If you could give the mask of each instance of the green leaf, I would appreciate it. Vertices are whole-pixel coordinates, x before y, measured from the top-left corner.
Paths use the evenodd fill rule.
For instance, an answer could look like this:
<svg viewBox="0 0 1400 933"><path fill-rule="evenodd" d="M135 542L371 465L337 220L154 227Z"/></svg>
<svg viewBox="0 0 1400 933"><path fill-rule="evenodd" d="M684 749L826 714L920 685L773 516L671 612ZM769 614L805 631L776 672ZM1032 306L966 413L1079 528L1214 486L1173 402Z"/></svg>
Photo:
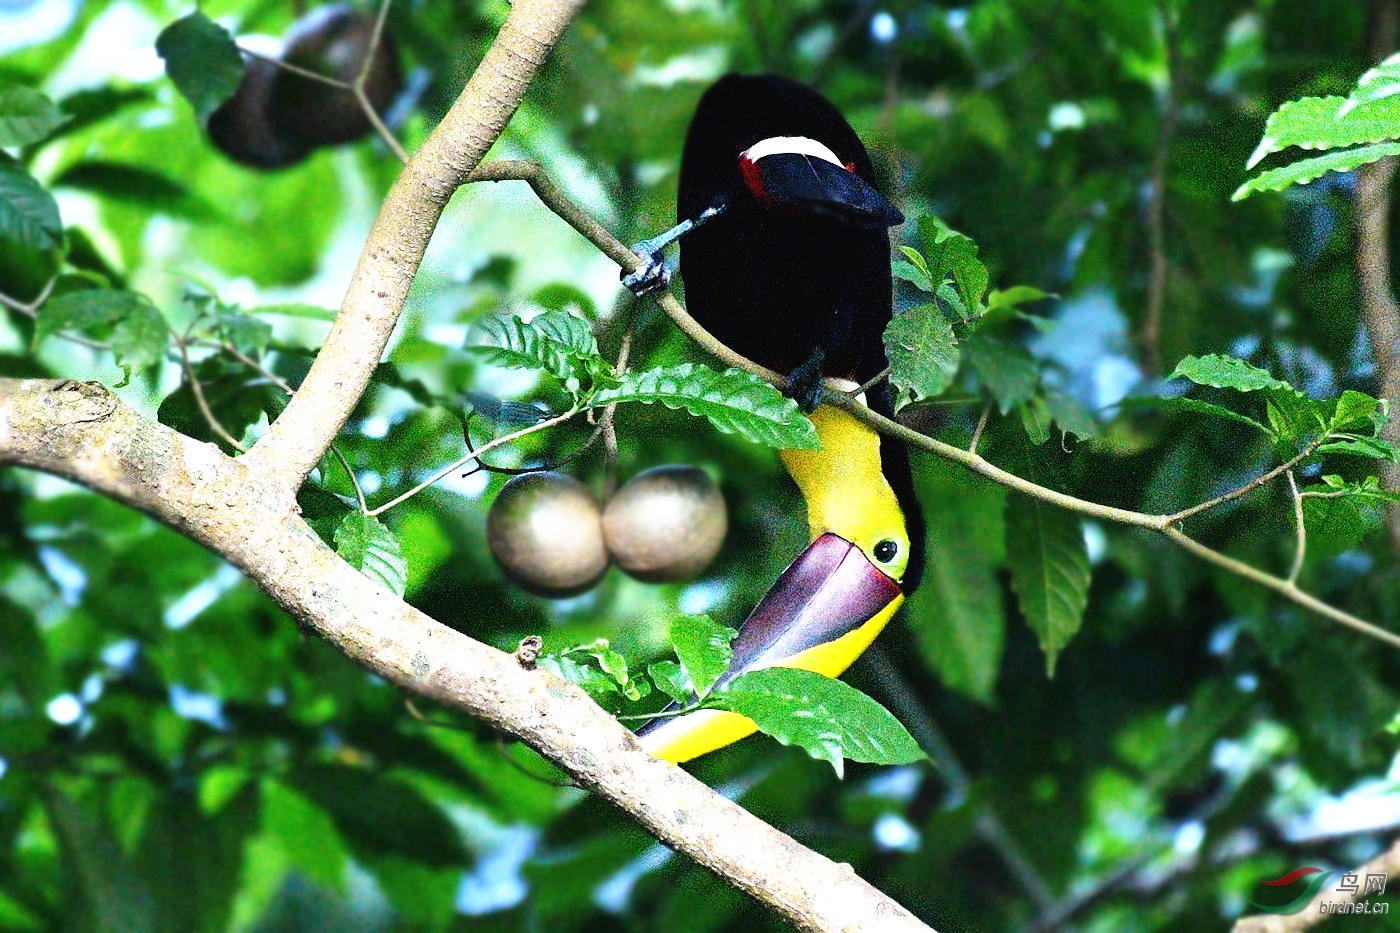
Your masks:
<svg viewBox="0 0 1400 933"><path fill-rule="evenodd" d="M1266 412L1269 425L1281 443L1280 449L1285 451L1289 448L1285 445L1325 429L1330 406L1312 399L1302 392L1287 387L1280 389L1269 389L1266 394Z"/></svg>
<svg viewBox="0 0 1400 933"><path fill-rule="evenodd" d="M1366 437L1354 437L1328 442L1317 449L1322 453L1339 453L1385 460L1395 463L1400 463L1400 447L1386 439Z"/></svg>
<svg viewBox="0 0 1400 933"><path fill-rule="evenodd" d="M922 255L917 250L900 244L899 249L906 256L907 260L895 260L892 265L892 272L895 277L908 281L923 291L931 293L936 289L928 266Z"/></svg>
<svg viewBox="0 0 1400 933"><path fill-rule="evenodd" d="M1364 73L1358 80L1357 88L1349 95L1348 104L1353 108L1390 98L1400 93L1400 54L1393 54L1378 65Z"/></svg>
<svg viewBox="0 0 1400 933"><path fill-rule="evenodd" d="M671 409L683 409L694 415L706 417L719 431L738 434L750 441L784 449L819 449L819 443L814 426L800 411L795 402L783 396L769 384L748 373L735 369L719 372L699 364L685 363L623 374L618 385L604 388L594 394L589 406L595 408L618 402L660 403Z"/></svg>
<svg viewBox="0 0 1400 933"><path fill-rule="evenodd" d="M62 225L57 204L52 195L39 184L19 162L0 151L0 237L9 238L38 250L55 249L62 241Z"/></svg>
<svg viewBox="0 0 1400 933"><path fill-rule="evenodd" d="M251 776L248 771L241 767L233 765L215 765L202 773L199 778L198 795L198 802L201 812L210 815L219 813L248 783Z"/></svg>
<svg viewBox="0 0 1400 933"><path fill-rule="evenodd" d="M561 655L582 654L592 658L603 672L612 679L616 686L626 698L635 702L650 694L650 685L645 681L631 678L626 660L621 654L611 648L608 639L600 638L591 643L566 649Z"/></svg>
<svg viewBox="0 0 1400 933"><path fill-rule="evenodd" d="M576 660L566 654L541 656L538 660L537 665L560 678L581 688L598 703L606 708L610 708L617 703L620 693L619 687L615 679L592 664Z"/></svg>
<svg viewBox="0 0 1400 933"><path fill-rule="evenodd" d="M550 339L565 346L578 358L598 357L599 353L592 326L589 322L564 310L549 310L538 315L529 322L530 326Z"/></svg>
<svg viewBox="0 0 1400 933"><path fill-rule="evenodd" d="M1271 374L1236 357L1220 354L1213 354L1204 356L1187 356L1177 366L1169 378L1183 377L1199 385L1249 392L1275 388L1296 391L1286 382L1274 378Z"/></svg>
<svg viewBox="0 0 1400 933"><path fill-rule="evenodd" d="M986 300L988 311L1015 308L1019 306L1048 298L1055 297L1052 293L1030 286L1021 285L1002 290L994 290L989 293ZM1031 317L1032 321L1044 319Z"/></svg>
<svg viewBox="0 0 1400 933"><path fill-rule="evenodd" d="M501 367L545 370L571 393L577 393L598 374L606 372L607 366L598 354L595 340L587 323L563 311L544 312L528 322L516 317L493 317L484 319L478 326L484 342L468 348L487 362Z"/></svg>
<svg viewBox="0 0 1400 933"><path fill-rule="evenodd" d="M1255 191L1280 191L1296 184L1307 184L1329 171L1348 172L1360 166L1400 153L1400 143L1379 143L1330 153L1320 156L1300 160L1289 165L1267 171L1244 183L1232 194L1232 201L1240 201Z"/></svg>
<svg viewBox="0 0 1400 933"><path fill-rule="evenodd" d="M1052 418L1048 406L1043 398L1033 397L1018 406L1021 422L1027 436L1033 445L1040 446L1049 441Z"/></svg>
<svg viewBox="0 0 1400 933"><path fill-rule="evenodd" d="M264 353L272 337L272 328L269 323L242 311L240 308L219 303L214 317L215 329L222 339L246 356L257 358Z"/></svg>
<svg viewBox="0 0 1400 933"><path fill-rule="evenodd" d="M1332 149L1391 140L1400 135L1400 100L1388 99L1361 106L1349 106L1349 99L1337 96L1308 97L1284 103L1269 117L1263 137L1245 166L1251 170L1268 155L1293 146L1305 149Z"/></svg>
<svg viewBox="0 0 1400 933"><path fill-rule="evenodd" d="M228 31L199 10L174 22L160 33L156 41L156 51L165 61L166 72L182 95L192 104L201 127L206 123L210 114L233 95L244 77L244 63L235 41Z"/></svg>
<svg viewBox="0 0 1400 933"><path fill-rule="evenodd" d="M1388 405L1384 401L1354 390L1346 390L1339 396L1328 425L1328 431L1365 431L1376 432L1388 422Z"/></svg>
<svg viewBox="0 0 1400 933"><path fill-rule="evenodd" d="M896 392L898 409L913 402L941 394L953 380L958 368L960 352L951 324L942 310L933 304L922 304L893 317L884 334L884 343L891 368L890 381Z"/></svg>
<svg viewBox="0 0 1400 933"><path fill-rule="evenodd" d="M345 763L302 763L286 777L288 785L330 816L341 838L362 855L377 858L394 855L420 864L442 868L459 867L470 857L462 845L462 836L444 812L421 789L383 769Z"/></svg>
<svg viewBox="0 0 1400 933"><path fill-rule="evenodd" d="M35 331L35 345L62 331L87 331L95 327L116 322L150 302L141 294L124 290L86 289L67 293L51 299L38 309Z"/></svg>
<svg viewBox="0 0 1400 933"><path fill-rule="evenodd" d="M343 559L365 575L398 596L404 595L407 576L407 566L397 539L377 518L357 511L347 514L337 527L333 537L337 552Z"/></svg>
<svg viewBox="0 0 1400 933"><path fill-rule="evenodd" d="M1014 406L1030 399L1039 384L1039 366L1024 348L995 338L976 335L962 345L968 365L979 381L991 393L1003 415L1007 414Z"/></svg>
<svg viewBox="0 0 1400 933"><path fill-rule="evenodd" d="M1335 475L1323 475L1321 479L1326 491L1315 491L1317 487L1311 487L1304 491L1303 495L1338 495L1400 503L1400 491L1386 489L1381 487L1378 476L1370 476L1358 483L1348 482L1342 477Z"/></svg>
<svg viewBox="0 0 1400 933"><path fill-rule="evenodd" d="M1119 404L1121 408L1131 410L1157 410L1171 413L1184 412L1213 416L1249 426L1267 435L1273 436L1271 430L1256 420L1219 405L1185 397L1138 396L1123 399Z"/></svg>
<svg viewBox="0 0 1400 933"><path fill-rule="evenodd" d="M43 140L54 130L70 119L45 95L31 88L15 85L0 85L0 147L23 147Z"/></svg>
<svg viewBox="0 0 1400 933"><path fill-rule="evenodd" d="M1377 523L1372 500L1356 496L1339 496L1335 497L1303 496L1304 523L1310 553L1337 554L1357 546Z"/></svg>
<svg viewBox="0 0 1400 933"><path fill-rule="evenodd" d="M952 312L952 317L959 321L966 321L975 316L957 286L952 281L944 281L938 285L935 291L935 296L943 307Z"/></svg>
<svg viewBox="0 0 1400 933"><path fill-rule="evenodd" d="M220 220L219 211L185 185L159 172L147 168L100 160L87 160L71 164L52 180L53 188L70 188L87 192L109 201L125 202L150 212L156 212L193 221L212 222Z"/></svg>
<svg viewBox="0 0 1400 933"><path fill-rule="evenodd" d="M926 755L897 719L874 700L849 685L810 671L784 668L768 668L739 675L712 696L709 705L751 718L761 731L786 745L801 747L814 758L830 762L839 777L843 776L845 759L884 765L905 764L925 760Z"/></svg>
<svg viewBox="0 0 1400 933"><path fill-rule="evenodd" d="M919 229L931 279L936 283L951 275L968 309L975 314L980 310L989 280L988 272L978 257L978 247L972 239L950 228L939 218L929 215L919 218Z"/></svg>
<svg viewBox="0 0 1400 933"><path fill-rule="evenodd" d="M1092 438L1098 434L1099 426L1095 419L1076 398L1064 392L1052 391L1046 394L1044 398L1046 410L1053 421L1063 434L1072 434L1080 438Z"/></svg>
<svg viewBox="0 0 1400 933"><path fill-rule="evenodd" d="M1087 600L1090 577L1090 565L1080 520L1074 514L1029 497L1016 494L1008 497L1006 515L1006 546L1012 586L1027 622L1038 637L1047 658L1047 672L1053 676L1057 655L1080 628Z"/></svg>
<svg viewBox="0 0 1400 933"><path fill-rule="evenodd" d="M659 661L648 666L647 673L655 688L679 705L683 706L693 702L696 694L690 679L680 664L670 661Z"/></svg>
<svg viewBox="0 0 1400 933"><path fill-rule="evenodd" d="M707 694L715 683L727 670L732 659L732 651L730 644L737 635L735 630L714 622L707 616L683 616L673 621L670 628L670 640L682 667L696 693L701 696Z"/></svg>
<svg viewBox="0 0 1400 933"><path fill-rule="evenodd" d="M162 360L172 335L164 317L144 295L128 291L104 289L88 289L67 293L52 299L39 309L35 332L35 344L61 331L87 331L107 325L113 325L107 338L118 364L124 371L125 377L119 385L126 385L134 369L150 366Z"/></svg>
<svg viewBox="0 0 1400 933"><path fill-rule="evenodd" d="M935 458L922 458L915 476L917 497L931 519L927 528L927 567L924 580L909 599L904 618L917 639L923 658L946 686L984 703L992 702L1006 642L1003 585L998 576L1005 559L1004 488L983 479L957 465Z"/></svg>
<svg viewBox="0 0 1400 933"><path fill-rule="evenodd" d="M261 829L263 834L275 841L291 865L311 879L333 890L343 890L347 881L345 869L348 859L342 838L329 813L289 786L272 778L264 778L261 783Z"/></svg>
<svg viewBox="0 0 1400 933"><path fill-rule="evenodd" d="M109 342L117 363L124 371L124 378L118 387L128 383L134 370L157 364L163 357L171 339L171 331L164 317L157 308L142 296L143 300L139 302L114 325L109 338Z"/></svg>

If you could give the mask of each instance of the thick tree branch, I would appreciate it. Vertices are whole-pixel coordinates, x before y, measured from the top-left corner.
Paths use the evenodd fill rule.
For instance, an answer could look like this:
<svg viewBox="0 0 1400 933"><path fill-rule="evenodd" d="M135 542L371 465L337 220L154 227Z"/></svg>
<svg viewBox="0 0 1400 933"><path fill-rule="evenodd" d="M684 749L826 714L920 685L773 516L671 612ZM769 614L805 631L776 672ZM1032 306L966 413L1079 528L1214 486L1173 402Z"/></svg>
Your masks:
<svg viewBox="0 0 1400 933"><path fill-rule="evenodd" d="M537 72L581 5L583 0L516 0L502 29L451 109L409 162L384 201L368 237L340 311L313 366L287 407L245 457L251 470L267 476L287 501L330 445L365 390L401 312L411 284L442 211L450 197L500 136Z"/></svg>
<svg viewBox="0 0 1400 933"><path fill-rule="evenodd" d="M341 561L301 518L285 508L281 476L266 476L223 454L215 445L198 442L138 415L99 384L0 379L0 465L18 465L63 476L151 515L232 562L295 618L367 669L407 689L478 718L523 741L559 765L577 781L619 806L660 840L767 903L803 929L815 931L928 931L913 915L841 865L807 849L675 767L648 756L625 728L576 688L425 616Z"/></svg>

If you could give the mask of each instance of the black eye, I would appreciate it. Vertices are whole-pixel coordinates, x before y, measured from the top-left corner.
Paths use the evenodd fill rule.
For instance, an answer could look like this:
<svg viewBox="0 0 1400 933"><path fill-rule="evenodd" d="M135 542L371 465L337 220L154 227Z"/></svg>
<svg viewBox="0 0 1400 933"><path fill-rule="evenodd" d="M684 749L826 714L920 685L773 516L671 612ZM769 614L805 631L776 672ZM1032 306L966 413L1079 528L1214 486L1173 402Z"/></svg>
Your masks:
<svg viewBox="0 0 1400 933"><path fill-rule="evenodd" d="M899 552L899 545L894 539L884 539L876 544L874 548L874 555L879 562L888 563L894 559Z"/></svg>

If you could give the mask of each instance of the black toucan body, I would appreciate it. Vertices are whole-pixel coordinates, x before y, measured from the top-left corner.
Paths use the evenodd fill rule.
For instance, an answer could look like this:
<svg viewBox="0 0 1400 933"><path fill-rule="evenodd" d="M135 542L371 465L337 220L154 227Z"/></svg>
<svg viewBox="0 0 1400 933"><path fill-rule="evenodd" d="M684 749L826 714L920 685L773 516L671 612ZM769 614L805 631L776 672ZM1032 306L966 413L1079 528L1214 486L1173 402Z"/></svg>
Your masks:
<svg viewBox="0 0 1400 933"><path fill-rule="evenodd" d="M720 341L751 360L785 374L810 370L809 387L822 375L864 382L885 368L882 335L891 315L892 287L888 228L904 221L901 213L876 190L870 156L850 125L828 100L804 85L774 75L746 76L732 74L722 78L702 96L687 135L680 168L677 216L684 221L720 205L723 213L688 233L680 244L680 268L685 283L688 312Z"/></svg>
<svg viewBox="0 0 1400 933"><path fill-rule="evenodd" d="M636 248L654 275L663 246L681 236L681 264L689 312L720 341L754 361L792 377L790 390L812 414L822 449L782 452L783 461L806 500L811 542L743 623L721 685L748 670L782 665L839 676L887 624L922 575L924 530L905 448L840 409L819 405L822 375L863 385L886 367L882 336L893 310L888 227L903 222L902 214L877 191L867 150L838 111L812 89L780 77L728 75L703 95L688 133L681 165L677 228ZM644 748L666 761L685 762L754 732L754 723L734 713L707 710L651 723L637 732ZM867 391L867 401L877 412L891 413L888 389L883 383Z"/></svg>

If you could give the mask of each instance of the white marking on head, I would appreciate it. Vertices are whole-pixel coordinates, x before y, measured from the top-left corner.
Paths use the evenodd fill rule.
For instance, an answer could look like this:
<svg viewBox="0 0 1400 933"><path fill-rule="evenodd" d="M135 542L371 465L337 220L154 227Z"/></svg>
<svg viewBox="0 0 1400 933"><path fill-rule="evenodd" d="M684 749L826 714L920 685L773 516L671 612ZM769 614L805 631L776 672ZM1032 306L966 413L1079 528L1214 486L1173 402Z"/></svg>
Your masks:
<svg viewBox="0 0 1400 933"><path fill-rule="evenodd" d="M790 137L778 136L764 139L756 143L740 154L741 158L754 163L765 157L778 154L801 154L818 158L843 168L847 167L830 148L818 141L807 137Z"/></svg>

